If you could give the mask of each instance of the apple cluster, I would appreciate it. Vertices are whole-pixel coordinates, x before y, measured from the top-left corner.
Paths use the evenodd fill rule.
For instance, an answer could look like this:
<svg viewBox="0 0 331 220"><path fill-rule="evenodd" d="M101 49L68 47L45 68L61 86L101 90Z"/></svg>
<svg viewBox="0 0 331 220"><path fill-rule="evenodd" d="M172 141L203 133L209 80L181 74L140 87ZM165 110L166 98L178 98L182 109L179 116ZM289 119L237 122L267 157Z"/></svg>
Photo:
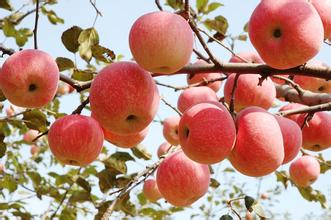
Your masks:
<svg viewBox="0 0 331 220"><path fill-rule="evenodd" d="M237 171L247 176L258 177L270 174L283 164L289 163L295 159L302 147L311 151L320 151L331 147L331 116L324 112L317 112L301 131L300 127L306 120L306 114L298 114L287 118L274 115L268 112L276 99L275 83L282 83L268 78L261 80L257 74L246 74L238 76L235 93L233 89L237 73L227 73L227 79L224 86L224 103L220 102L216 93L221 89L222 81L216 81L205 86L194 86L198 82L221 78L224 73L196 73L187 77L187 83L192 86L184 90L179 96L177 106L182 116L171 116L165 119L163 125L163 134L167 142L163 143L158 150L158 156L164 159L158 168L156 178L145 181L143 190L147 198L154 202L163 197L170 203L177 206L190 206L207 192L210 180L209 165L215 164L227 159ZM193 33L187 21L179 15L163 11L144 14L132 26L129 37L129 43L132 54L136 62L115 62L103 68L92 81L90 91L91 116L68 115L58 119L51 125L47 136L50 148L55 157L63 164L86 166L95 160L101 152L104 139L119 147L130 148L140 143L147 135L149 126L158 110L160 99L158 89L152 77L154 73L173 74L190 62L193 46ZM324 39L331 39L331 1L281 0L263 0L255 9L249 21L249 37L256 51L243 52L232 56L229 62L265 63L275 69L288 69L310 62L317 66L326 65L320 62L311 60L318 52ZM9 101L18 106L29 108L40 108L51 102L57 92L61 94L68 93L70 88L58 88L59 70L54 60L47 54L39 50L22 50L9 57L3 65L0 75L0 88ZM297 186L307 187L316 180L320 172L320 165L315 157L304 155L290 164L290 177ZM318 79L296 76L293 80L305 89L317 92L331 92L331 82ZM30 144L39 132L30 130L23 139ZM304 105L290 104L280 110L300 108ZM228 107L233 100L235 116L231 114ZM206 61L198 60L193 65L202 64ZM179 150L172 152L172 146L178 146ZM37 149L31 149L32 154L36 154Z"/></svg>

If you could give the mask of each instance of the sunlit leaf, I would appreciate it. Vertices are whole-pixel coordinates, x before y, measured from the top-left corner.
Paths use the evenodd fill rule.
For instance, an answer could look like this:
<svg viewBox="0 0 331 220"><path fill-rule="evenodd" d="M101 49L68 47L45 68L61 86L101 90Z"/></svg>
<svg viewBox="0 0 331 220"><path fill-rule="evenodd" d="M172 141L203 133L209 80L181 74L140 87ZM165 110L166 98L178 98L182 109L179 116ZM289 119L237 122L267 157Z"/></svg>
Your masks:
<svg viewBox="0 0 331 220"><path fill-rule="evenodd" d="M132 153L138 158L140 159L149 160L152 158L152 155L147 151L143 145L139 145L133 148L131 148Z"/></svg>
<svg viewBox="0 0 331 220"><path fill-rule="evenodd" d="M74 68L75 66L73 61L67 58L63 57L57 57L56 60L56 62L60 71L62 71Z"/></svg>
<svg viewBox="0 0 331 220"><path fill-rule="evenodd" d="M87 62L88 62L91 60L92 56L92 46L100 44L99 43L99 37L97 32L95 28L91 27L93 28L89 28L82 31L79 36L78 41L80 45L79 48L79 53L82 58Z"/></svg>

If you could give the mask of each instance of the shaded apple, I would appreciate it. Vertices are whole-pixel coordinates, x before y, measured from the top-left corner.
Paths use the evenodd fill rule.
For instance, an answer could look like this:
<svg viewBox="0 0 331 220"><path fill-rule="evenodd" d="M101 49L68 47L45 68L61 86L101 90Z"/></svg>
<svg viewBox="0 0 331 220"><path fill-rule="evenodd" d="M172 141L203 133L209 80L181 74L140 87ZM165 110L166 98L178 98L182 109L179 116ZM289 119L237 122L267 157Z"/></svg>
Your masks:
<svg viewBox="0 0 331 220"><path fill-rule="evenodd" d="M146 198L152 202L155 202L161 198L162 198L162 196L159 191L158 187L155 180L153 179L146 179L143 186L143 192Z"/></svg>
<svg viewBox="0 0 331 220"><path fill-rule="evenodd" d="M38 146L34 144L30 146L30 152L32 156L36 156L39 152L40 150Z"/></svg>
<svg viewBox="0 0 331 220"><path fill-rule="evenodd" d="M163 135L168 142L173 145L177 145L179 144L178 127L180 119L180 118L178 115L174 115L167 118L163 121Z"/></svg>
<svg viewBox="0 0 331 220"><path fill-rule="evenodd" d="M29 143L33 143L31 142L38 136L39 132L39 131L31 129L29 129L23 136L23 140Z"/></svg>
<svg viewBox="0 0 331 220"><path fill-rule="evenodd" d="M291 163L289 170L291 179L297 186L304 187L310 186L313 182L315 182L318 177L320 173L320 165L316 158L312 156L304 155L295 161Z"/></svg>
<svg viewBox="0 0 331 220"><path fill-rule="evenodd" d="M167 153L170 149L172 145L171 144L167 142L163 142L159 147L157 151L157 155L159 158L163 155Z"/></svg>

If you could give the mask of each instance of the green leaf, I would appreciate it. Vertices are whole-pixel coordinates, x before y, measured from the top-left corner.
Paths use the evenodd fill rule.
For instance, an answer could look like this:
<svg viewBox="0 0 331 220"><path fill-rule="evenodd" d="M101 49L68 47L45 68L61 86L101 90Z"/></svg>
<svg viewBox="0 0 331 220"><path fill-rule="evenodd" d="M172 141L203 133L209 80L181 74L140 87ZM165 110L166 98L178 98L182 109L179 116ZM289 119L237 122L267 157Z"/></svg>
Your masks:
<svg viewBox="0 0 331 220"><path fill-rule="evenodd" d="M82 203L87 201L91 201L91 196L90 192L82 191L77 191L73 192L73 193L69 199L69 202L72 203L77 203L75 202Z"/></svg>
<svg viewBox="0 0 331 220"><path fill-rule="evenodd" d="M9 209L9 204L7 203L0 203L0 210L5 210Z"/></svg>
<svg viewBox="0 0 331 220"><path fill-rule="evenodd" d="M63 57L57 57L56 60L56 62L60 71L62 71L74 68L75 66L73 61L67 58Z"/></svg>
<svg viewBox="0 0 331 220"><path fill-rule="evenodd" d="M16 44L21 47L25 45L28 40L29 37L33 35L33 33L30 29L26 28L21 28L23 29L19 29L16 33L15 37L16 41Z"/></svg>
<svg viewBox="0 0 331 220"><path fill-rule="evenodd" d="M228 27L228 22L226 18L220 15L211 20L212 19L206 19L204 22L205 26L209 29L211 29L217 31L217 32L222 34L225 35L227 31Z"/></svg>
<svg viewBox="0 0 331 220"><path fill-rule="evenodd" d="M233 220L233 217L229 215L222 215L220 218L220 220Z"/></svg>
<svg viewBox="0 0 331 220"><path fill-rule="evenodd" d="M143 192L140 192L137 196L138 200L140 205L143 206L147 204L147 200Z"/></svg>
<svg viewBox="0 0 331 220"><path fill-rule="evenodd" d="M130 197L129 193L127 193L117 202L116 207L117 211L119 209L123 211L125 213L129 215L134 216L136 215L136 209L134 204L130 201Z"/></svg>
<svg viewBox="0 0 331 220"><path fill-rule="evenodd" d="M55 25L59 23L63 24L64 22L64 20L62 18L58 17L56 13L52 10L48 10L44 7L41 7L41 12L45 15L46 15L48 19L50 22L51 23Z"/></svg>
<svg viewBox="0 0 331 220"><path fill-rule="evenodd" d="M99 181L99 187L101 191L101 192L106 193L107 191L115 186L116 177L116 173L109 169L105 169L95 175L98 177Z"/></svg>
<svg viewBox="0 0 331 220"><path fill-rule="evenodd" d="M246 209L250 212L254 211L253 210L252 207L255 202L255 199L249 196L245 196L244 198L245 204Z"/></svg>
<svg viewBox="0 0 331 220"><path fill-rule="evenodd" d="M210 187L214 188L218 188L220 185L220 184L216 179L212 178L211 177L210 185L209 183Z"/></svg>
<svg viewBox="0 0 331 220"><path fill-rule="evenodd" d="M32 181L35 186L38 186L41 182L42 179L39 173L32 171L28 171L27 174Z"/></svg>
<svg viewBox="0 0 331 220"><path fill-rule="evenodd" d="M0 8L2 8L6 10L12 11L13 9L9 1L7 0L0 0Z"/></svg>
<svg viewBox="0 0 331 220"><path fill-rule="evenodd" d="M74 26L70 28L63 32L61 38L62 42L67 50L71 52L75 53L78 51L79 45L78 39L80 35L83 30L79 27L78 26Z"/></svg>
<svg viewBox="0 0 331 220"><path fill-rule="evenodd" d="M205 13L207 14L215 10L221 6L223 6L223 4L221 3L215 2L213 2L209 4L207 9Z"/></svg>
<svg viewBox="0 0 331 220"><path fill-rule="evenodd" d="M118 152L120 151L116 152L109 157L116 159L117 160L118 160L126 162L129 161L135 161L135 160L129 153L125 152Z"/></svg>
<svg viewBox="0 0 331 220"><path fill-rule="evenodd" d="M59 217L59 220L76 220L77 218L77 211L76 209L68 208L68 206L65 206L62 211Z"/></svg>
<svg viewBox="0 0 331 220"><path fill-rule="evenodd" d="M179 9L181 9L182 8L184 4L183 5L183 0L167 0L166 3L168 5L172 8L176 10Z"/></svg>
<svg viewBox="0 0 331 220"><path fill-rule="evenodd" d="M204 12L206 9L208 2L208 0L196 0L196 5L198 12L199 13Z"/></svg>
<svg viewBox="0 0 331 220"><path fill-rule="evenodd" d="M4 143L4 139L5 137L3 133L0 133L0 158L1 158L6 154L7 148L6 144Z"/></svg>
<svg viewBox="0 0 331 220"><path fill-rule="evenodd" d="M107 48L103 47L99 45L93 45L91 48L92 52L92 56L96 59L103 62L107 63L111 63L116 57L114 52L111 50Z"/></svg>
<svg viewBox="0 0 331 220"><path fill-rule="evenodd" d="M16 191L17 187L17 181L14 179L15 178L9 175L5 175L1 180L0 178L0 188L5 188L11 193L15 191Z"/></svg>
<svg viewBox="0 0 331 220"><path fill-rule="evenodd" d="M327 200L326 199L325 195L320 192L319 190L315 190L311 187L310 186L308 187L297 187L299 191L303 198L309 201L312 201L319 202L322 208L328 208Z"/></svg>
<svg viewBox="0 0 331 220"><path fill-rule="evenodd" d="M33 129L43 132L47 131L47 127L49 123L48 123L46 115L42 112L39 110L35 109L27 112L24 112L23 116L23 120L25 120L25 123L27 127Z"/></svg>
<svg viewBox="0 0 331 220"><path fill-rule="evenodd" d="M130 149L135 156L140 159L149 160L153 157L152 156L151 153L148 152L143 145L139 145L135 147Z"/></svg>
<svg viewBox="0 0 331 220"><path fill-rule="evenodd" d="M115 173L120 174L126 174L127 170L126 161L133 160L135 159L130 155L128 153L122 152L117 152L115 153L105 160L103 162L107 168L112 168Z"/></svg>
<svg viewBox="0 0 331 220"><path fill-rule="evenodd" d="M6 100L6 98L3 93L1 89L0 92L0 101L2 102Z"/></svg>
<svg viewBox="0 0 331 220"><path fill-rule="evenodd" d="M3 25L2 27L4 35L8 37L13 37L17 34L16 33L15 25L7 19L4 19L3 21Z"/></svg>
<svg viewBox="0 0 331 220"><path fill-rule="evenodd" d="M91 192L91 187L89 182L84 179L80 177L78 179L77 177L76 183L80 186L85 190L88 192Z"/></svg>
<svg viewBox="0 0 331 220"><path fill-rule="evenodd" d="M248 32L248 27L249 23L248 22L244 25L243 30L244 32Z"/></svg>
<svg viewBox="0 0 331 220"><path fill-rule="evenodd" d="M89 70L84 70L74 69L73 73L71 77L76 80L81 81L91 81L93 78L93 72Z"/></svg>
<svg viewBox="0 0 331 220"><path fill-rule="evenodd" d="M271 214L270 213L266 213L264 210L263 206L258 202L256 202L252 205L252 209L261 219L263 218L267 218L265 219L271 218Z"/></svg>
<svg viewBox="0 0 331 220"><path fill-rule="evenodd" d="M285 189L288 187L289 179L289 177L286 171L276 171L275 173L277 178L277 182L281 182L284 185Z"/></svg>
<svg viewBox="0 0 331 220"><path fill-rule="evenodd" d="M78 41L80 45L79 48L79 53L82 58L87 62L88 62L91 60L92 56L92 46L100 44L99 43L99 37L97 32L95 28L91 27L93 28L89 28L82 31L79 36Z"/></svg>

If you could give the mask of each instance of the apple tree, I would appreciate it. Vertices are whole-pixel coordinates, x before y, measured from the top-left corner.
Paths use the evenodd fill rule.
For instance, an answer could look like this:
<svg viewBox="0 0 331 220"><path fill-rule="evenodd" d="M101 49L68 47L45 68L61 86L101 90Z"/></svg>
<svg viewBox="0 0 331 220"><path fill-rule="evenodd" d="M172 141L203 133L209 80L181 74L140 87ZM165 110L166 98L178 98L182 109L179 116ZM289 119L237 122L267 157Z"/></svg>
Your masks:
<svg viewBox="0 0 331 220"><path fill-rule="evenodd" d="M307 211L306 218L330 219L325 188L320 189L314 184L325 183L330 168L331 124L331 69L326 61L320 61L315 58L324 53L330 54L331 36L331 0L266 0L240 4L249 5L253 9L242 14L249 15L241 25L239 33L231 31L231 17L226 16L227 1L189 0L143 1L120 3L108 2L107 6L114 7L130 16L127 10L134 5L148 5L151 9L133 19L125 39L121 39L121 44L131 52L116 51L104 38L107 28L98 26L108 9L100 6L101 2L90 0L83 3L93 14L87 13L78 19L88 18L94 25L86 27L80 23L71 23L71 16L76 16L74 6L69 17L62 17L61 7L67 4L56 0L37 0L22 2L0 0L0 25L2 42L0 46L0 109L0 219L167 219L171 218L222 219L266 219L271 218L290 219L289 215L274 208L283 205L277 199L281 197L301 202L305 200L320 205L312 218ZM115 34L122 21L113 17L117 24L109 29ZM239 9L231 13L240 17ZM251 49L240 50L241 44ZM45 41L51 49L43 49ZM53 29L57 34L53 43ZM228 56L219 56L219 51ZM296 189L293 195L287 192Z"/></svg>

